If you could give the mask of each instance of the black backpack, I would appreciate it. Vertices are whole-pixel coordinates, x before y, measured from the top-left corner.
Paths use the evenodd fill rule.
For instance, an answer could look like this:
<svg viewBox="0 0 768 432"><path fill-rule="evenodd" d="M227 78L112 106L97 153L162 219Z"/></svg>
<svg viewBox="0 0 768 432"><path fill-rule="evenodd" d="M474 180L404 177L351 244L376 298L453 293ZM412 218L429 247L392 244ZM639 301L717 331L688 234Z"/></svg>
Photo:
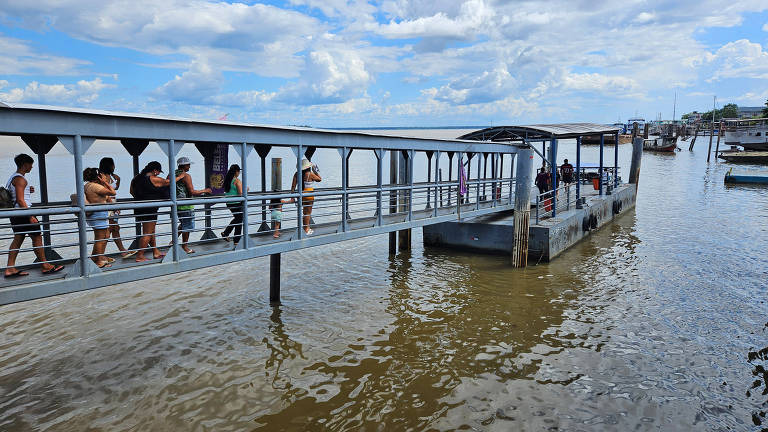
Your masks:
<svg viewBox="0 0 768 432"><path fill-rule="evenodd" d="M0 186L0 208L11 208L15 206L14 200L12 195L10 191L4 187Z"/></svg>

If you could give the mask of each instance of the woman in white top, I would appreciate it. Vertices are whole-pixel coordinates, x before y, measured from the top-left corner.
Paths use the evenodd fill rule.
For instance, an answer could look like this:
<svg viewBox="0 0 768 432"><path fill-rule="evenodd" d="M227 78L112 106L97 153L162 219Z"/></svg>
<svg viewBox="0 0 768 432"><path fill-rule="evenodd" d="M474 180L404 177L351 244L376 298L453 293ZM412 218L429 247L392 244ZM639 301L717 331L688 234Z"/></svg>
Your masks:
<svg viewBox="0 0 768 432"><path fill-rule="evenodd" d="M35 255L40 263L43 274L49 274L61 271L65 267L61 265L53 265L47 262L44 251L40 224L35 216L18 216L9 218L14 236L9 249L7 265L4 274L4 278L26 276L30 273L15 268L17 256L25 238L28 234L32 241ZM35 190L26 180L25 175L31 171L34 161L32 157L22 153L13 158L18 170L7 180L6 187L11 195L15 208L29 208L31 204L31 194Z"/></svg>

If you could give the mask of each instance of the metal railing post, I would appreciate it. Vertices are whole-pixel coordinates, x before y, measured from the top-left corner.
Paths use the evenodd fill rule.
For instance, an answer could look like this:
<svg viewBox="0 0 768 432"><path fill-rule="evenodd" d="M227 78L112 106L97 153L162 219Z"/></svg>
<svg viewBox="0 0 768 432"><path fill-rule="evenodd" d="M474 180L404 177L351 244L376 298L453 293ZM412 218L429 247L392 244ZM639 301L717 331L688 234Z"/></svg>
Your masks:
<svg viewBox="0 0 768 432"><path fill-rule="evenodd" d="M457 220L461 221L461 206L462 202L461 189L461 167L463 156L463 152L457 152L457 159L458 163L457 172L457 192L456 194Z"/></svg>
<svg viewBox="0 0 768 432"><path fill-rule="evenodd" d="M242 142L240 145L241 151L241 176L243 204L242 207L242 234L241 241L243 242L241 247L244 249L249 249L249 221L248 182L248 169L247 158L249 153L249 149L246 142ZM266 155L261 158L261 165L262 171L261 175L262 185L262 192L266 192L265 165ZM266 223L266 201L262 200L262 225Z"/></svg>
<svg viewBox="0 0 768 432"><path fill-rule="evenodd" d="M349 151L348 147L343 147L338 150L342 160L342 182L341 193L342 191L341 226L342 232L346 232L348 229L347 213L348 213L348 164L348 155Z"/></svg>
<svg viewBox="0 0 768 432"><path fill-rule="evenodd" d="M581 169L581 160L580 154L582 138L580 135L576 139L576 174L575 172L576 178L576 191L577 209L579 204L580 199Z"/></svg>
<svg viewBox="0 0 768 432"><path fill-rule="evenodd" d="M614 190L618 185L618 161L619 139L619 135L618 131L615 135L614 160Z"/></svg>
<svg viewBox="0 0 768 432"><path fill-rule="evenodd" d="M433 216L438 216L437 208L438 210L438 190L439 180L438 178L440 171L439 165L441 152L439 150L435 152L435 184L434 199L434 203Z"/></svg>
<svg viewBox="0 0 768 432"><path fill-rule="evenodd" d="M536 210L535 214L536 222L537 225L539 222L539 214L540 198L540 194L537 194L536 197L536 204L535 206Z"/></svg>
<svg viewBox="0 0 768 432"><path fill-rule="evenodd" d="M304 234L303 229L303 181L303 177L301 167L304 150L303 144L299 144L296 148L297 161L296 164L297 191L299 196L297 203L297 239L302 239Z"/></svg>
<svg viewBox="0 0 768 432"><path fill-rule="evenodd" d="M172 237L171 242L172 260L175 262L179 261L180 256L179 251L179 246L178 237L179 233L178 228L177 198L176 189L176 180L175 157L176 153L175 144L175 140L171 139L162 143L167 147L167 152L169 168L169 179L170 183L169 188L170 201L172 202L170 211L171 225L171 233Z"/></svg>
<svg viewBox="0 0 768 432"><path fill-rule="evenodd" d="M599 195L603 195L603 171L604 165L603 167L604 161L604 134L600 134L600 141L599 164L598 179L599 191ZM647 128L647 123L646 126Z"/></svg>
<svg viewBox="0 0 768 432"><path fill-rule="evenodd" d="M513 181L515 181L514 172L515 160L517 156L517 154L511 154L510 169L510 182L509 199L509 203L510 205L514 204L513 197L514 189L513 185Z"/></svg>
<svg viewBox="0 0 768 432"><path fill-rule="evenodd" d="M383 159L384 149L375 149L374 152L376 156L377 160L377 177L376 210L376 225L381 227L383 219L382 191L383 175Z"/></svg>
<svg viewBox="0 0 768 432"><path fill-rule="evenodd" d="M408 221L413 221L413 194L414 184L413 167L414 165L413 160L415 155L414 150L408 150L407 155L408 155L407 168L407 176L409 188L408 191Z"/></svg>
<svg viewBox="0 0 768 432"><path fill-rule="evenodd" d="M82 152L82 139L80 135L75 135L73 143L73 153L75 165L76 188L77 198L77 204L79 208L78 217L79 254L80 258L80 276L85 278L88 274L88 251L86 223L85 198L84 191Z"/></svg>

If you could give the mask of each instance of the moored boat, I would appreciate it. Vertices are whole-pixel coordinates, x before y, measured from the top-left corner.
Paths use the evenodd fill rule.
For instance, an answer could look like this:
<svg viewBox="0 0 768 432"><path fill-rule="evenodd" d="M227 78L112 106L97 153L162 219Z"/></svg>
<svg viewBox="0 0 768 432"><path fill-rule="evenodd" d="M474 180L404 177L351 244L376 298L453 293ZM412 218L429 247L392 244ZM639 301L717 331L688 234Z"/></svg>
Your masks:
<svg viewBox="0 0 768 432"><path fill-rule="evenodd" d="M670 136L666 136L656 137L658 138L645 139L643 142L643 150L661 152L674 152L677 148L676 137Z"/></svg>
<svg viewBox="0 0 768 432"><path fill-rule="evenodd" d="M768 164L768 151L724 151L719 153L718 157L728 162L732 163L755 164Z"/></svg>
<svg viewBox="0 0 768 432"><path fill-rule="evenodd" d="M726 174L724 179L724 183L741 184L768 184L768 173L762 172L741 172L733 173L731 168Z"/></svg>
<svg viewBox="0 0 768 432"><path fill-rule="evenodd" d="M728 120L724 120L724 139L726 145L734 145L742 147L746 150L759 151L768 151L768 119L762 118L760 119Z"/></svg>

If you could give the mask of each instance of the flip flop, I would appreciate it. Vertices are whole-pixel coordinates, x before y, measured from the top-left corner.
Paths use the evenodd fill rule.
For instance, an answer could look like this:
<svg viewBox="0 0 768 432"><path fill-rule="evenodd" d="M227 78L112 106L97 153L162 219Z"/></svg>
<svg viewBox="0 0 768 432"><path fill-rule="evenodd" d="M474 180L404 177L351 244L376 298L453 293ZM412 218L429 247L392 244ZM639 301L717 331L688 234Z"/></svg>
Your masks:
<svg viewBox="0 0 768 432"><path fill-rule="evenodd" d="M138 262L143 262L150 261L150 259L148 258L145 257L141 258L136 258L135 261Z"/></svg>
<svg viewBox="0 0 768 432"><path fill-rule="evenodd" d="M107 262L110 263L110 264L115 262L115 259L110 257L106 257Z"/></svg>
<svg viewBox="0 0 768 432"><path fill-rule="evenodd" d="M196 251L192 249L188 250L190 251L184 251L188 254L194 254Z"/></svg>
<svg viewBox="0 0 768 432"><path fill-rule="evenodd" d="M154 257L153 255L153 259L161 259L165 257L167 255L163 253L161 253L159 257Z"/></svg>
<svg viewBox="0 0 768 432"><path fill-rule="evenodd" d="M24 271L17 271L14 273L8 274L4 274L4 277L7 278L14 278L18 277L27 276L29 275L29 273Z"/></svg>
<svg viewBox="0 0 768 432"><path fill-rule="evenodd" d="M111 267L111 264L108 262L101 262L101 263L96 265L100 268L107 268Z"/></svg>
<svg viewBox="0 0 768 432"><path fill-rule="evenodd" d="M124 258L129 258L133 256L139 251L135 250L132 250L134 251L129 251L124 253L122 256Z"/></svg>
<svg viewBox="0 0 768 432"><path fill-rule="evenodd" d="M54 266L54 267L46 271L47 270L42 270L41 273L44 274L51 274L56 273L64 269L64 266L62 265L57 265L59 266Z"/></svg>

